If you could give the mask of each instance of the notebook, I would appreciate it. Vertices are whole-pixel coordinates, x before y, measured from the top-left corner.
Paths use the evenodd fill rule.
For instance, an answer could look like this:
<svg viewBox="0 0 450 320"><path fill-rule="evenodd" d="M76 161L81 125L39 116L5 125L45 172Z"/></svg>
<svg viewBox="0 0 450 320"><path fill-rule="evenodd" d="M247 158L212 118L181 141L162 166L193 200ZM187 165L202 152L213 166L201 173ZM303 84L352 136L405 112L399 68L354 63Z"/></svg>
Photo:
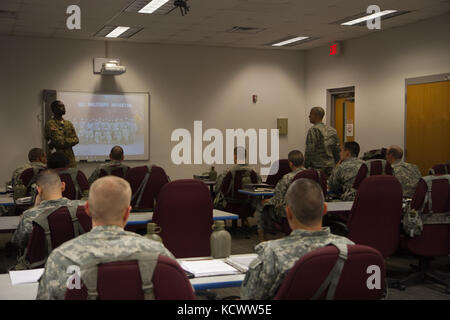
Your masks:
<svg viewBox="0 0 450 320"><path fill-rule="evenodd" d="M241 271L226 263L222 260L216 260L210 259L212 260L204 260L184 261L180 262L181 267L189 274L189 273L196 277L203 277L225 275L240 274Z"/></svg>
<svg viewBox="0 0 450 320"><path fill-rule="evenodd" d="M247 272L248 268L250 264L257 256L256 254L247 254L249 255L245 255L233 256L224 260L224 262L230 265L239 270L243 273Z"/></svg>
<svg viewBox="0 0 450 320"><path fill-rule="evenodd" d="M44 271L44 267L39 269L24 270L18 271L10 271L9 273L12 285L24 284L31 283L35 283L39 280L42 275Z"/></svg>

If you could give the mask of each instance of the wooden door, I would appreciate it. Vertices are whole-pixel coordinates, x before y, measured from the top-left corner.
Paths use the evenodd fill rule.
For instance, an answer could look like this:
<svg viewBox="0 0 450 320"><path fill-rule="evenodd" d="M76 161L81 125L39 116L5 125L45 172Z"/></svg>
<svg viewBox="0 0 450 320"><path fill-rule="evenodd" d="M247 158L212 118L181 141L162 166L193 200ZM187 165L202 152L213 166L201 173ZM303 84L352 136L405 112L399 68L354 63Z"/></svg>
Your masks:
<svg viewBox="0 0 450 320"><path fill-rule="evenodd" d="M354 101L347 98L335 98L335 111L334 113L335 117L334 122L335 126L339 139L341 145L348 141L354 141L355 134L354 127L355 127L354 120ZM351 131L347 130L350 129L349 124L351 127Z"/></svg>
<svg viewBox="0 0 450 320"><path fill-rule="evenodd" d="M429 83L412 85L407 85L406 110L406 161L417 165L423 175L427 175L428 171L433 165L450 161L450 144L449 140L450 134L450 81L442 81Z"/></svg>
<svg viewBox="0 0 450 320"><path fill-rule="evenodd" d="M344 141L344 129L345 131L344 124L344 103L346 99L347 98L336 98L335 101L335 113L334 111L335 117L334 121L336 132L337 130L338 138L339 136L340 145L343 145Z"/></svg>

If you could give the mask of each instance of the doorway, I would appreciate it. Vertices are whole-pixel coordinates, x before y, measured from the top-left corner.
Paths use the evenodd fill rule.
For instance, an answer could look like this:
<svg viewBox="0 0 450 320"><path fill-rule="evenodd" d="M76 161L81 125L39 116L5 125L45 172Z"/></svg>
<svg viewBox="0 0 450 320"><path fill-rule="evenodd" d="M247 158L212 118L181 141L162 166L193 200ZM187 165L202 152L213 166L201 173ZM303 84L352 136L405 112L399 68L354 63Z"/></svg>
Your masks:
<svg viewBox="0 0 450 320"><path fill-rule="evenodd" d="M450 160L450 145L449 141L450 133L450 74L443 74L434 76L406 79L406 97L405 154L405 160L418 166L423 176L427 175L430 168L435 164L446 163Z"/></svg>
<svg viewBox="0 0 450 320"><path fill-rule="evenodd" d="M340 141L340 145L342 145L346 142L355 140L355 100L354 87L344 87L346 88L329 89L327 90L328 106L330 117L330 125L336 129Z"/></svg>

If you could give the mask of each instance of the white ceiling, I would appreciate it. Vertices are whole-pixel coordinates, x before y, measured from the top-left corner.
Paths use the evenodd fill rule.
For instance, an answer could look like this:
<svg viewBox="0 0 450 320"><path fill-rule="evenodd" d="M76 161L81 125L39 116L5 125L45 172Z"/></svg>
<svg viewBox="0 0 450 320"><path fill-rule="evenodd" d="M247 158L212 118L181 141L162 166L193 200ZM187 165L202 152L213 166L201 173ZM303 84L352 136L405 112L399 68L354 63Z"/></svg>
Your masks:
<svg viewBox="0 0 450 320"><path fill-rule="evenodd" d="M367 5L376 4L383 9L407 10L412 12L382 22L382 30L404 25L450 12L450 0L284 0L189 0L190 12L183 17L178 9L168 15L129 13L124 10L135 0L0 0L0 10L16 11L18 16L14 19L0 17L0 34L43 37L105 40L94 36L104 25L115 26L143 27L144 29L129 39L111 40L116 41L213 46L258 48L273 49L266 44L291 36L304 36L319 37L319 39L282 50L306 50L336 41L360 37L373 32L380 32L357 26L343 26L330 23L366 11ZM67 30L66 25L66 8L73 3L81 7L81 30ZM256 27L265 29L258 33L234 33L226 32L234 26Z"/></svg>

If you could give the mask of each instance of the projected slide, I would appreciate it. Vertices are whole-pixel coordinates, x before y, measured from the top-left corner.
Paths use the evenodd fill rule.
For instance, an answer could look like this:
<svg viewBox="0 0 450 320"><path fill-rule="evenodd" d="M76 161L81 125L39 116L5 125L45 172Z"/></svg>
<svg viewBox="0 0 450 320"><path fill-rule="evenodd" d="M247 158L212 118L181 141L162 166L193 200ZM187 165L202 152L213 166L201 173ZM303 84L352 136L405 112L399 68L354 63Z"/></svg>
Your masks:
<svg viewBox="0 0 450 320"><path fill-rule="evenodd" d="M62 101L66 108L66 114L64 118L71 121L74 126L80 141L73 149L77 160L100 161L108 158L110 150L115 144L123 147L126 160L148 160L148 127L149 95L144 93L103 94L78 92L57 92L57 99Z"/></svg>

